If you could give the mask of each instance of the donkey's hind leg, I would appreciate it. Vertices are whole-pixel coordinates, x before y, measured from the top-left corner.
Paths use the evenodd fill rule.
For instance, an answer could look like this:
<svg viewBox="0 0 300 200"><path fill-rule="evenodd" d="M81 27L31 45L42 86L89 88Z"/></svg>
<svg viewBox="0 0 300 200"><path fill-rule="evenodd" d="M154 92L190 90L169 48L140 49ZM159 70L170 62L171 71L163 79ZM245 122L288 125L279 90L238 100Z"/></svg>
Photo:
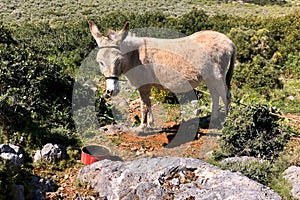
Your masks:
<svg viewBox="0 0 300 200"><path fill-rule="evenodd" d="M219 127L222 122L223 122L223 118L220 114L220 106L219 104L220 96L225 106L225 114L228 112L227 107L228 107L227 96L227 89L224 80L219 78L210 77L205 80L207 86L210 92L211 97L212 101L212 111L210 123L209 127L212 128Z"/></svg>

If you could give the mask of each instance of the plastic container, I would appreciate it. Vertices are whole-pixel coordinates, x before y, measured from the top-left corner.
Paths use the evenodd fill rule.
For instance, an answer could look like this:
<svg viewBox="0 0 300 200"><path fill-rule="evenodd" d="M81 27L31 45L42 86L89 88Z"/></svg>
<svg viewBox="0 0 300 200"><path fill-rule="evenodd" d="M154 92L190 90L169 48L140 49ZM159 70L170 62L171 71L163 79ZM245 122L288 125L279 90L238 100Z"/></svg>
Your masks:
<svg viewBox="0 0 300 200"><path fill-rule="evenodd" d="M106 159L110 157L110 149L104 146L98 145L89 145L83 147L81 153L81 162L86 165L89 165L95 162Z"/></svg>

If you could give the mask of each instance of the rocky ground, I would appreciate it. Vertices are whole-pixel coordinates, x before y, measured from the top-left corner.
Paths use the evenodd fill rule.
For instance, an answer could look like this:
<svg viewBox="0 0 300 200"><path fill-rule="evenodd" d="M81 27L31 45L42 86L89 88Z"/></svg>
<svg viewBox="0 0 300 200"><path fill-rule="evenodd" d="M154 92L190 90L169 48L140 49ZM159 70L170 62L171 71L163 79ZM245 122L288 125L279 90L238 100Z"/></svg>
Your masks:
<svg viewBox="0 0 300 200"><path fill-rule="evenodd" d="M208 129L200 129L199 134L201 137L197 139L183 144L173 148L164 148L171 140L174 135L174 130L178 126L175 124L169 123L167 128L163 131L146 137L138 136L131 132L118 131L112 132L107 131L99 133L99 135L94 139L93 143L105 145L111 149L112 154L110 158L111 160L120 161L132 161L140 158L151 157L149 158L167 156L200 158L205 159L207 153L219 147L214 136L210 136ZM79 171L84 165L80 161L72 168L70 168L56 175L56 182L58 182L59 187L57 191L47 193L47 199L52 199L52 200L69 198L73 199L77 197L84 197L87 199L95 199L97 195L88 184L83 184L76 180L79 172ZM40 174L43 173L37 170L35 173Z"/></svg>
<svg viewBox="0 0 300 200"><path fill-rule="evenodd" d="M97 135L89 142L96 144L103 144L111 149L111 155L110 160L121 161L131 161L143 158L150 158L170 156L179 157L185 157L205 159L209 156L211 151L219 148L218 143L218 132L213 133L204 128L200 128L198 132L195 136L194 140L187 142L171 148L167 148L169 143L174 137L178 128L179 124L175 122L165 122L162 126L162 128L153 129L147 136L141 136L137 134L135 129L129 129L121 125L108 126L100 130L98 135ZM77 178L79 171L84 165L79 160L77 165L62 172L56 172L56 181L59 187L57 191L47 193L47 199L86 199L98 199L98 193L95 193L90 185L78 181ZM300 120L300 116L290 114L286 116L290 119L292 126L300 132L299 122ZM36 174L41 174L43 173L37 170Z"/></svg>

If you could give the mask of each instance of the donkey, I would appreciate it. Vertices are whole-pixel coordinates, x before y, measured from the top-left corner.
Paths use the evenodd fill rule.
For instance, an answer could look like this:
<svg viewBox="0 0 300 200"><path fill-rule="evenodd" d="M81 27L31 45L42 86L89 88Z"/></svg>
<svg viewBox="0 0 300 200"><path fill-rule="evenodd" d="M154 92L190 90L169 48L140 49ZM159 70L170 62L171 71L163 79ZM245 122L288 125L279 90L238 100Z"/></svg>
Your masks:
<svg viewBox="0 0 300 200"><path fill-rule="evenodd" d="M228 37L221 33L209 30L197 32L189 36L173 39L162 39L147 37L136 37L129 33L129 24L127 21L120 31L110 31L107 36L103 36L94 22L90 20L88 22L91 33L97 44L99 49L95 60L99 63L100 69L106 80L106 86L105 97L116 96L119 92L118 82L120 75L124 74L130 83L137 88L141 98L141 127L151 126L154 120L151 109L151 102L150 98L152 86L165 90L169 90L175 93L187 92L198 86L202 80L205 82L209 90L212 101L212 107L211 122L217 122L220 110L219 102L220 96L225 106L225 115L229 113L231 95L230 92L230 83L233 73L236 54L236 48L234 44Z"/></svg>

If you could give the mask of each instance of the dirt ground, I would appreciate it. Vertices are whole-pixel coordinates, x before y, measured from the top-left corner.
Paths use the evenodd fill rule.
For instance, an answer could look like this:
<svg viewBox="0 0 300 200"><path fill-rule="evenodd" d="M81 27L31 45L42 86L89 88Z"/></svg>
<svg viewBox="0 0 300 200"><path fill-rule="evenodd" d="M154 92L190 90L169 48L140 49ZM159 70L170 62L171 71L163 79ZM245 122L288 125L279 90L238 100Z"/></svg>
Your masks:
<svg viewBox="0 0 300 200"><path fill-rule="evenodd" d="M166 156L189 157L205 159L208 153L218 148L218 136L211 134L209 130L204 128L201 128L192 135L188 141L176 145L168 146L175 137L181 123L172 121L178 113L178 111L174 110L171 117L170 114L162 117L155 114L162 110L161 106L156 104L153 107L154 116L156 120L155 127L149 130L146 135L137 134L136 128L130 128L125 131L119 130L112 132L109 131L100 133L90 140L90 144L106 145L111 151L111 160L122 161L128 161L144 157L159 157ZM78 172L84 165L78 161L78 163L72 168L67 169L57 175L59 188L56 192L51 192L47 193L47 199L74 199L78 196L84 197L88 199L94 199L98 196L92 190L88 184L77 183L76 179ZM139 108L139 103L136 101L130 105L128 119L133 123L140 111Z"/></svg>
<svg viewBox="0 0 300 200"><path fill-rule="evenodd" d="M104 144L110 148L112 153L110 159L118 161L127 161L145 157L177 156L180 157L191 157L205 159L207 153L218 148L215 136L209 136L208 130L200 129L201 136L198 140L191 141L176 147L170 148L165 148L175 134L173 133L164 132L145 137L137 136L131 133L122 132L122 131L103 135L97 139L98 140L93 143ZM97 195L88 184L79 183L76 179L78 173L83 164L79 161L75 166L57 174L59 187L56 192L48 192L46 199L50 200L69 199L74 199L79 196L88 199L95 199Z"/></svg>

